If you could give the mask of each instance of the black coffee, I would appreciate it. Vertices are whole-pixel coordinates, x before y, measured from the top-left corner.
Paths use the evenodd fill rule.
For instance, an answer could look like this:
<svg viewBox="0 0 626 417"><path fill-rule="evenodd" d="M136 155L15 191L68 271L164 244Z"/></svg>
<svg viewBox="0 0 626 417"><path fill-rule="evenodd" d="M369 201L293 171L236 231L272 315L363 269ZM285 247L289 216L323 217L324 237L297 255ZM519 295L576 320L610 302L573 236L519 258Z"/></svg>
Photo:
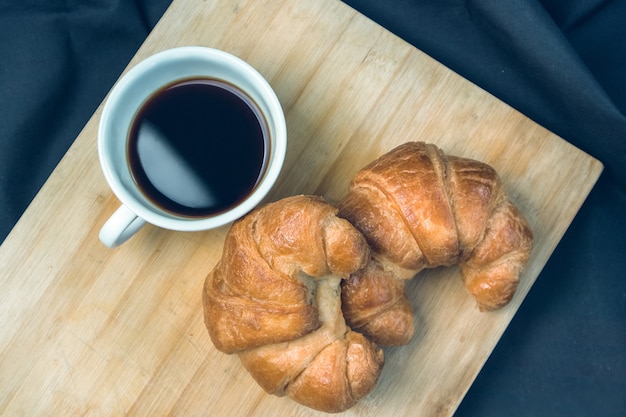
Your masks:
<svg viewBox="0 0 626 417"><path fill-rule="evenodd" d="M131 172L140 188L149 199L162 208L180 215L195 217L217 214L231 208L251 193L263 175L268 154L266 125L258 107L248 96L229 84L211 79L190 79L165 87L153 95L142 107L133 120L128 143L128 149Z"/></svg>

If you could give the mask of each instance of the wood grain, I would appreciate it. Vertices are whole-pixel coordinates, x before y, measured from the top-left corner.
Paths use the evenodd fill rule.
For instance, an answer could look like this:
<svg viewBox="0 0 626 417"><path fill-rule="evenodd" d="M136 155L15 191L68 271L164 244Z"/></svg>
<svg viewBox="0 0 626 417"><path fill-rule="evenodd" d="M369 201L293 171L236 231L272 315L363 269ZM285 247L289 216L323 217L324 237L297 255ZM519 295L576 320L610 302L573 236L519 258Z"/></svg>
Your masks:
<svg viewBox="0 0 626 417"><path fill-rule="evenodd" d="M181 45L201 45L224 49L252 63L274 87L286 113L289 141L285 168L267 201L295 194L320 194L333 203L345 193L350 177L366 163L406 140L422 140L435 143L446 152L489 162L498 170L511 197L528 218L536 234L536 246L512 304L497 312L480 314L462 286L457 268L442 268L422 273L408 285L417 315L416 337L409 346L386 350L386 364L377 389L345 416L449 416L454 412L600 174L603 165L337 0L196 1L175 0L128 67L157 51ZM214 350L202 322L201 289L205 276L219 258L227 227L202 233L169 232L148 225L123 246L111 251L98 242L98 230L119 204L108 188L97 162L96 135L100 106L0 249L0 415L8 416L86 415L91 416L200 416L314 416L320 414L285 399L266 395L253 381L235 358Z"/></svg>

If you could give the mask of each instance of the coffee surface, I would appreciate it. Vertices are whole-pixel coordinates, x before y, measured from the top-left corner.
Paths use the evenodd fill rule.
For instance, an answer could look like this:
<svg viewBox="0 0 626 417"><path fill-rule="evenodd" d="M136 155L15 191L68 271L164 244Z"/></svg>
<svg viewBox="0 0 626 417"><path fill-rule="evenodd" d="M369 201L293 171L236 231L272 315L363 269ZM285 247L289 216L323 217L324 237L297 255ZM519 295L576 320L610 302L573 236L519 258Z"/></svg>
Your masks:
<svg viewBox="0 0 626 417"><path fill-rule="evenodd" d="M263 117L257 106L248 96L229 84L214 79L194 79L179 82L161 89L146 102L135 117L131 129L128 144L129 161L132 175L142 191L153 203L166 210L183 216L202 217L220 213L235 205L251 193L263 175L268 152L266 139L267 131Z"/></svg>

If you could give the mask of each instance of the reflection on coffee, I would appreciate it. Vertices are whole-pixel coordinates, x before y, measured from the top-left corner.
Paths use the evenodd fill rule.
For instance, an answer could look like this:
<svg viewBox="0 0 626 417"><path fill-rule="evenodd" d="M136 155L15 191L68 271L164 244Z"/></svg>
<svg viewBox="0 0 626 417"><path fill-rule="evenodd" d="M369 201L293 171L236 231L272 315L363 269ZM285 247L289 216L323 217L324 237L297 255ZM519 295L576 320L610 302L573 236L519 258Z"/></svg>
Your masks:
<svg viewBox="0 0 626 417"><path fill-rule="evenodd" d="M201 217L217 214L231 208L249 195L263 176L269 153L266 124L262 114L253 100L230 84L212 79L191 79L178 82L159 90L143 105L133 120L128 143L129 162L133 177L145 195L159 207L182 216Z"/></svg>

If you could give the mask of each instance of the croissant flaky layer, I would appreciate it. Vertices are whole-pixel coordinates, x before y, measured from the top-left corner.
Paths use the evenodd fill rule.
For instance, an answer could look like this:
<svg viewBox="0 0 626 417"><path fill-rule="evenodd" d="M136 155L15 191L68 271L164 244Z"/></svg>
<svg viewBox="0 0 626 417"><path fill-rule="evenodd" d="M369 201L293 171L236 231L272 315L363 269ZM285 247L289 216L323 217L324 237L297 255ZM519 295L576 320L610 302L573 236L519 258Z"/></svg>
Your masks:
<svg viewBox="0 0 626 417"><path fill-rule="evenodd" d="M372 250L372 265L359 271L342 285L352 296L344 296L344 308L349 325L385 345L405 344L411 337L413 328L409 302L403 292L398 290L401 281L412 277L422 269L456 264L460 265L466 288L476 300L481 310L494 310L506 305L512 298L518 285L520 273L527 261L532 247L533 234L526 219L510 201L495 170L487 164L469 159L446 155L434 145L421 142L408 142L392 150L366 166L351 181L349 192L339 204L339 216L349 220L366 238ZM369 288L373 286L388 297L373 297Z"/></svg>
<svg viewBox="0 0 626 417"><path fill-rule="evenodd" d="M337 209L314 196L297 196L286 198L258 209L234 223L226 238L223 256L206 280L203 293L205 322L214 345L223 352L238 354L243 364L256 381L269 393L288 396L306 406L328 412L340 412L352 406L375 387L384 362L383 351L362 335L354 332L346 325L341 308L341 281L366 265L370 252L365 239L349 222L336 216Z"/></svg>

